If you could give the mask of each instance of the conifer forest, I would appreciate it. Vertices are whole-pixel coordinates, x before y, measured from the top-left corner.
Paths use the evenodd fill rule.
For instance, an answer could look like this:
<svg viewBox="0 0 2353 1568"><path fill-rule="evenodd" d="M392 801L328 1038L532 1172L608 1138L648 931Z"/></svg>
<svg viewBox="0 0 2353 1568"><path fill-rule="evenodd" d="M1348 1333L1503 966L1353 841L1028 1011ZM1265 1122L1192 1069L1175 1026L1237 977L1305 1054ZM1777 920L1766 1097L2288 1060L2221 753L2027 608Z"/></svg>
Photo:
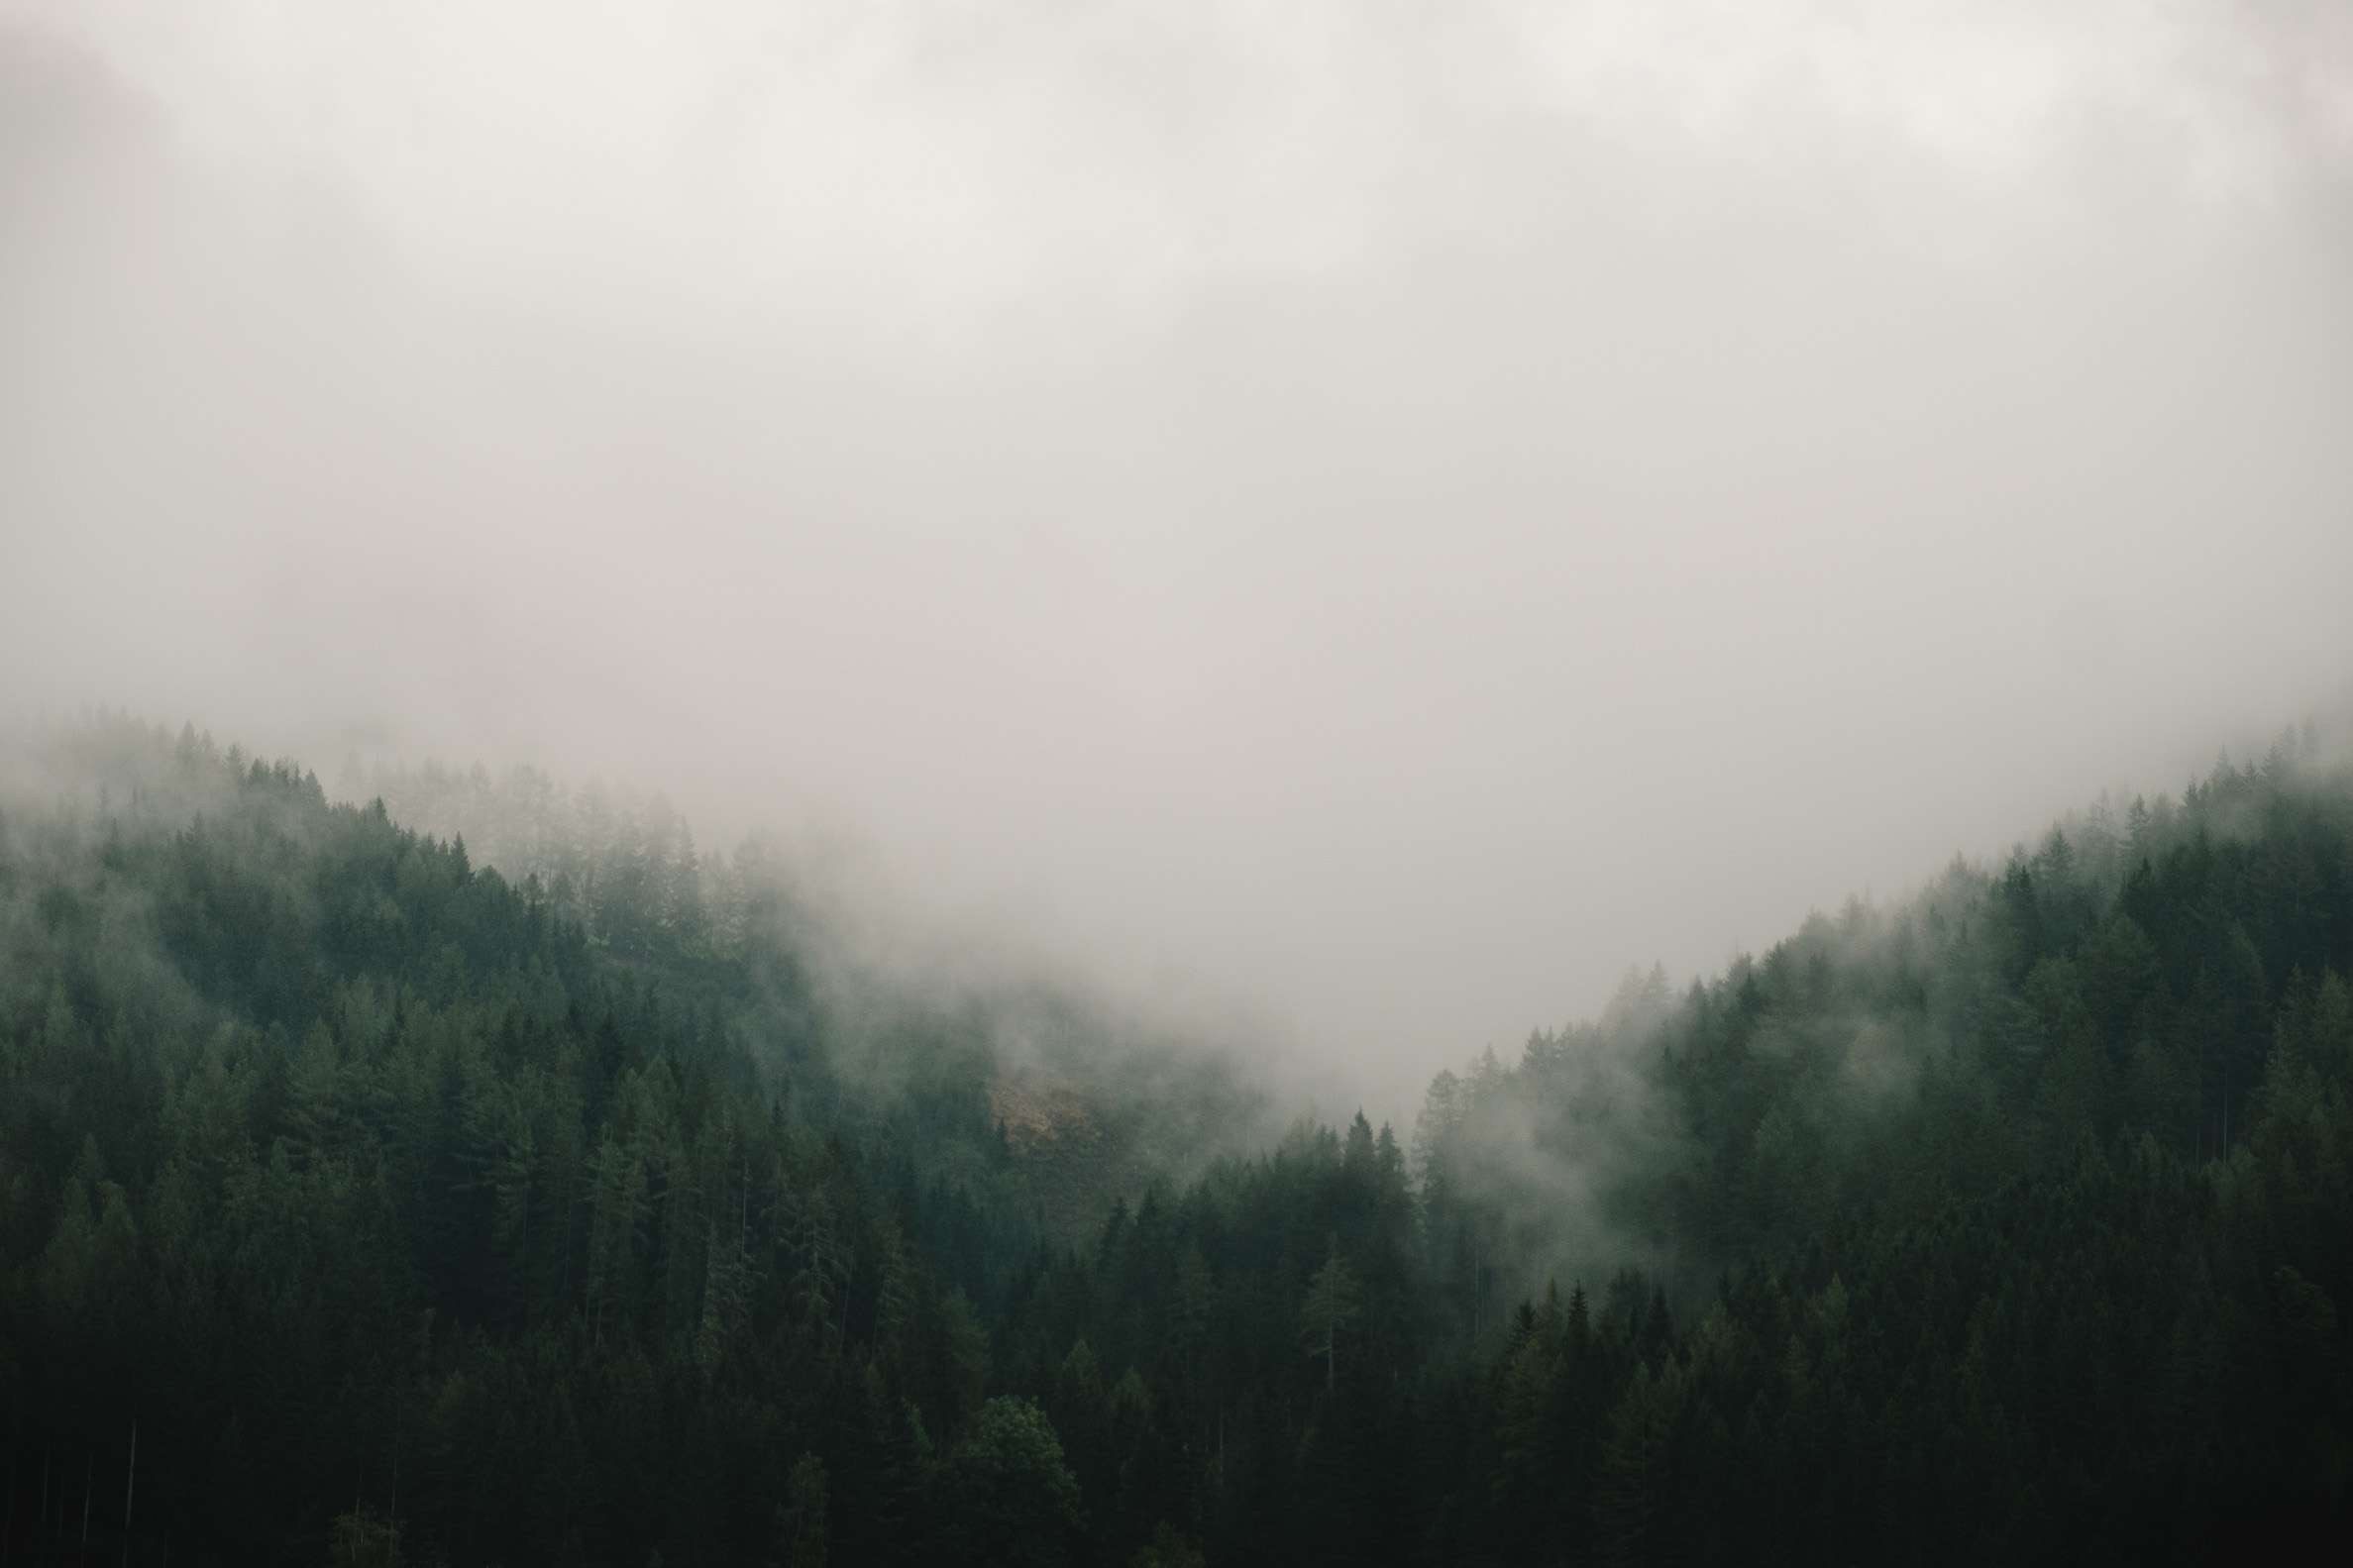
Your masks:
<svg viewBox="0 0 2353 1568"><path fill-rule="evenodd" d="M2063 821L1996 867L1956 863L1912 901L1850 904L1680 992L1637 971L1606 1012L1438 1074L1411 1126L1298 1119L1257 1145L1211 1150L1253 1102L1232 1070L1167 1063L1090 1079L1082 1015L1063 1059L1008 1060L987 1017L916 1005L846 1034L807 973L793 888L756 845L704 853L659 802L585 802L535 775L380 773L366 803L331 800L308 770L104 715L49 736L44 780L0 813L0 1395L8 1413L11 1557L302 1563L1534 1563L1796 1561L2205 1560L2342 1525L2353 1443L2353 1379L2339 1304L2353 1299L2353 775L2290 736L2260 762ZM1025 1114L1015 1078L1060 1072L1061 1116Z"/></svg>

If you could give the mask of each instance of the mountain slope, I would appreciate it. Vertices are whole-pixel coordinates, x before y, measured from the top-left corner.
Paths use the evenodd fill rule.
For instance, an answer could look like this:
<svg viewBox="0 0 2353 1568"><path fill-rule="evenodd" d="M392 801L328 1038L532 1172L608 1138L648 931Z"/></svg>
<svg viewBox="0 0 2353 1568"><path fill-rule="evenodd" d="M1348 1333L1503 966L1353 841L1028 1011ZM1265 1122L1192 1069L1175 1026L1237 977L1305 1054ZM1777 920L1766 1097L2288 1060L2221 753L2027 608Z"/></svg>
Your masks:
<svg viewBox="0 0 2353 1568"><path fill-rule="evenodd" d="M528 863L530 815L488 834L514 878L372 805L334 805L307 773L103 718L13 760L0 790L0 1402L12 1414L10 1548L90 1542L132 1560L723 1561L1471 1562L2201 1557L2344 1520L2353 1425L2344 1310L2353 1283L2353 776L2296 743L2161 800L2072 820L1995 872L1961 866L1899 908L1851 907L1681 994L1639 973L1604 1016L1439 1078L1407 1149L1386 1127L1301 1124L1245 1154L1208 1146L1249 1103L1216 1069L1122 1043L1085 1002L1016 987L848 1007L805 908L748 856L716 861L633 807Z"/></svg>

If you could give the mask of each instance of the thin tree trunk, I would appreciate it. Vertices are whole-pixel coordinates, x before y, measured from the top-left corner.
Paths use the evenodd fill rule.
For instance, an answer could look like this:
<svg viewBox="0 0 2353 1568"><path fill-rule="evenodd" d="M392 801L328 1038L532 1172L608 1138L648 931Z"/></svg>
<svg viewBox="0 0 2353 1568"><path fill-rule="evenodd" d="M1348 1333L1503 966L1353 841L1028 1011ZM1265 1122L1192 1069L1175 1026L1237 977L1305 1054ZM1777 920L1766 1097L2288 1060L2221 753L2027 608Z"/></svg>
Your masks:
<svg viewBox="0 0 2353 1568"><path fill-rule="evenodd" d="M1471 1244L1472 1281L1471 1338L1474 1348L1477 1343L1483 1308L1484 1284L1481 1256L1481 1240L1474 1225Z"/></svg>
<svg viewBox="0 0 2353 1568"><path fill-rule="evenodd" d="M124 1525L124 1543L122 1561L127 1568L130 1551L130 1533L135 1487L137 1440L137 1425L135 1419L132 1426L130 1457L127 1475Z"/></svg>
<svg viewBox="0 0 2353 1568"><path fill-rule="evenodd" d="M94 1448L86 1454L85 1465L85 1477L84 1510L81 1534L81 1550L86 1557L92 1482L94 1478Z"/></svg>

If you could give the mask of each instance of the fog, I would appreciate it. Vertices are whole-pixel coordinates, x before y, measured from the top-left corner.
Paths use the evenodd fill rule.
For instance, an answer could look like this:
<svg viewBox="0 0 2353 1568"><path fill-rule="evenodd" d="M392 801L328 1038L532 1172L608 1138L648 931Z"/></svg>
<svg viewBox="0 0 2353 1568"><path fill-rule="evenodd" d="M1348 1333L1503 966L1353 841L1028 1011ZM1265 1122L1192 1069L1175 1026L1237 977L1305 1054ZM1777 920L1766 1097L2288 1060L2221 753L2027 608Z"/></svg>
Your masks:
<svg viewBox="0 0 2353 1568"><path fill-rule="evenodd" d="M940 921L1079 959L1126 993L1233 1016L1394 1113L1440 1066L1602 1006L1631 962L1688 979L1865 889L1900 894L1960 852L1991 855L2106 786L2161 788L2353 692L2353 12L2338 4L1291 3L350 3L0 1L0 705L41 712L108 702L332 767L346 752L529 763L665 789L709 841L761 824L815 825Z"/></svg>

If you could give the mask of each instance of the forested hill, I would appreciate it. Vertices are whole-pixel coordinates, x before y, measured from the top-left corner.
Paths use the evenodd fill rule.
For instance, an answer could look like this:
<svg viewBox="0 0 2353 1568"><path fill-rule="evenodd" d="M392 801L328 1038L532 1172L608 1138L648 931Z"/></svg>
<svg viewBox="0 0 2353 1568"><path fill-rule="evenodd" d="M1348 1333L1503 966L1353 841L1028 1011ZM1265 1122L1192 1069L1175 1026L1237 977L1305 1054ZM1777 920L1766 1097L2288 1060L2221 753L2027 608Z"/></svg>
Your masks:
<svg viewBox="0 0 2353 1568"><path fill-rule="evenodd" d="M802 910L756 854L700 856L673 823L515 803L471 775L375 790L403 806L334 804L307 772L104 718L0 766L0 1409L7 1412L9 1557L232 1563L1430 1562L2200 1560L2344 1527L2353 1469L2353 1386L2342 1307L2353 1300L2353 776L2294 741L2184 792L2075 819L1992 872L1960 865L1908 905L1850 908L1682 994L1638 976L1606 1014L1438 1079L1414 1133L1303 1123L1249 1155L1185 1158L1248 1104L1228 1077L1149 1051L1087 1069L1085 1009L1037 1003L1014 1031L985 1008L927 1005L853 1018L827 991ZM498 808L491 868L401 823L456 812L470 788ZM1057 1159L1056 1118L1104 1147Z"/></svg>

